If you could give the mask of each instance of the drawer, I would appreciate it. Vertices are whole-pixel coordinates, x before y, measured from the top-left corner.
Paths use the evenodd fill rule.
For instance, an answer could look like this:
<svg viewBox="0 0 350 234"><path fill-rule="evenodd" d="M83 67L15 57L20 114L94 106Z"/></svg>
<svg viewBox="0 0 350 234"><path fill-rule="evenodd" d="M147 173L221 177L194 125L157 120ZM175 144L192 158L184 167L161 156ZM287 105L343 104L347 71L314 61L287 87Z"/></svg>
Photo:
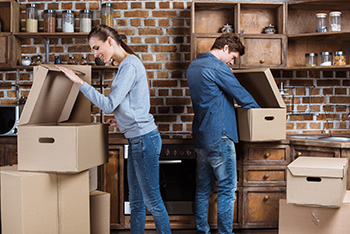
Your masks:
<svg viewBox="0 0 350 234"><path fill-rule="evenodd" d="M244 169L243 182L243 186L285 186L286 184L286 166L269 166L268 169L266 167L254 166L246 166Z"/></svg>
<svg viewBox="0 0 350 234"><path fill-rule="evenodd" d="M285 198L285 187L270 187L260 188L256 187L254 188L250 188L244 189L243 196L243 228L275 228L278 226L279 208L279 200Z"/></svg>
<svg viewBox="0 0 350 234"><path fill-rule="evenodd" d="M305 146L294 146L292 152L292 158L294 161L297 157L302 156L321 157L336 157L336 158L340 157L340 149L338 148L317 147Z"/></svg>
<svg viewBox="0 0 350 234"><path fill-rule="evenodd" d="M266 146L263 147L259 145L251 145L246 147L245 151L244 160L244 164L272 164L285 165L289 164L290 160L290 153L289 146L285 145L281 145L273 146L270 147Z"/></svg>

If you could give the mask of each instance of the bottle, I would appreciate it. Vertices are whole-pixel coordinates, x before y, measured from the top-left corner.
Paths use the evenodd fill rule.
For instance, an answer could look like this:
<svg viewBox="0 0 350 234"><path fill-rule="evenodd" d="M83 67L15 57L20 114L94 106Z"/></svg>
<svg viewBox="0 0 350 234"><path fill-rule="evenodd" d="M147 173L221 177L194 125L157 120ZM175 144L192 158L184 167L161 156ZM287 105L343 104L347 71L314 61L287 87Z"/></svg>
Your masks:
<svg viewBox="0 0 350 234"><path fill-rule="evenodd" d="M68 64L72 65L76 65L77 63L77 61L74 56L70 56L68 62Z"/></svg>
<svg viewBox="0 0 350 234"><path fill-rule="evenodd" d="M92 23L91 15L90 11L85 9L80 11L80 32L89 32L91 31L91 27Z"/></svg>
<svg viewBox="0 0 350 234"><path fill-rule="evenodd" d="M74 13L70 10L64 10L62 14L62 31L65 32L74 32Z"/></svg>
<svg viewBox="0 0 350 234"><path fill-rule="evenodd" d="M331 32L341 31L341 12L337 11L334 11L329 13L329 27L331 28L329 28Z"/></svg>
<svg viewBox="0 0 350 234"><path fill-rule="evenodd" d="M333 63L335 66L339 66L346 65L346 57L345 52L341 51L336 51L335 53L334 51L333 62Z"/></svg>
<svg viewBox="0 0 350 234"><path fill-rule="evenodd" d="M305 56L305 64L307 67L316 66L317 64L317 53L306 53Z"/></svg>
<svg viewBox="0 0 350 234"><path fill-rule="evenodd" d="M330 52L321 52L320 55L320 66L332 66L332 53Z"/></svg>
<svg viewBox="0 0 350 234"><path fill-rule="evenodd" d="M26 7L26 32L38 32L38 11L35 4L27 4Z"/></svg>
<svg viewBox="0 0 350 234"><path fill-rule="evenodd" d="M49 9L44 11L44 31L47 32L55 32L56 26L56 14L55 10Z"/></svg>
<svg viewBox="0 0 350 234"><path fill-rule="evenodd" d="M325 13L317 13L316 16L316 23L317 21L316 28L316 32L327 32L327 14Z"/></svg>
<svg viewBox="0 0 350 234"><path fill-rule="evenodd" d="M102 20L102 24L106 25L113 28L113 9L111 3L106 3L102 4L102 10L101 14Z"/></svg>

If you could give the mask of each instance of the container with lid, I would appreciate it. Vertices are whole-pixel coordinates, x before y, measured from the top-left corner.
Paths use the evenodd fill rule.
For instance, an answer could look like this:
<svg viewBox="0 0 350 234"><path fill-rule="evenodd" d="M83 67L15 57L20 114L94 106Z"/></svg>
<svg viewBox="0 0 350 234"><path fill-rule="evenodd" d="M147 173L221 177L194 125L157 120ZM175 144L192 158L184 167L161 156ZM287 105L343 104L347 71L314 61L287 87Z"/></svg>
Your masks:
<svg viewBox="0 0 350 234"><path fill-rule="evenodd" d="M74 56L70 56L68 62L68 64L72 65L76 65L77 63L77 61Z"/></svg>
<svg viewBox="0 0 350 234"><path fill-rule="evenodd" d="M56 26L56 14L55 10L49 9L44 11L44 31L47 32L55 32Z"/></svg>
<svg viewBox="0 0 350 234"><path fill-rule="evenodd" d="M74 13L70 10L64 10L62 14L62 31L65 32L74 32Z"/></svg>
<svg viewBox="0 0 350 234"><path fill-rule="evenodd" d="M311 67L312 66L317 66L317 53L306 53L305 56L305 66Z"/></svg>
<svg viewBox="0 0 350 234"><path fill-rule="evenodd" d="M316 16L316 32L327 32L327 14L325 13L317 13Z"/></svg>
<svg viewBox="0 0 350 234"><path fill-rule="evenodd" d="M91 12L89 10L85 9L80 11L80 32L90 32L91 30L92 21L91 16Z"/></svg>
<svg viewBox="0 0 350 234"><path fill-rule="evenodd" d="M102 24L106 25L113 28L113 8L111 4L112 3L105 3L103 4L102 5L102 10L101 14L102 20Z"/></svg>
<svg viewBox="0 0 350 234"><path fill-rule="evenodd" d="M337 51L335 52L334 53L333 60L333 64L336 66L346 65L346 56L345 52L341 51Z"/></svg>
<svg viewBox="0 0 350 234"><path fill-rule="evenodd" d="M31 59L30 61L29 56L25 56L23 57L21 62L23 66L29 66L31 63Z"/></svg>
<svg viewBox="0 0 350 234"><path fill-rule="evenodd" d="M37 8L35 4L29 4L27 5L26 6L26 32L38 32L38 12Z"/></svg>
<svg viewBox="0 0 350 234"><path fill-rule="evenodd" d="M333 59L332 57L332 53L330 52L321 52L320 55L320 66L332 66Z"/></svg>
<svg viewBox="0 0 350 234"><path fill-rule="evenodd" d="M341 12L337 11L334 11L329 13L329 31L333 32L340 31L341 31Z"/></svg>

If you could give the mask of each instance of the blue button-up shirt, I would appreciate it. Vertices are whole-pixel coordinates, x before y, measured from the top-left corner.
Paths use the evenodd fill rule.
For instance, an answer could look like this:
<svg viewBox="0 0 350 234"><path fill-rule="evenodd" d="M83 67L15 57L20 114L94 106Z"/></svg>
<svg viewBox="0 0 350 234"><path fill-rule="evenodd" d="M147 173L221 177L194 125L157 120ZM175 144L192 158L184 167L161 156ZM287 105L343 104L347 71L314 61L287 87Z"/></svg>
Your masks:
<svg viewBox="0 0 350 234"><path fill-rule="evenodd" d="M189 66L186 73L189 88L194 111L194 116L192 128L194 145L197 148L205 148L216 144L223 136L227 136L235 142L238 142L238 137L235 112L233 98L242 108L260 108L253 98L239 82L233 74L228 65L224 62L215 57L211 52L200 54Z"/></svg>

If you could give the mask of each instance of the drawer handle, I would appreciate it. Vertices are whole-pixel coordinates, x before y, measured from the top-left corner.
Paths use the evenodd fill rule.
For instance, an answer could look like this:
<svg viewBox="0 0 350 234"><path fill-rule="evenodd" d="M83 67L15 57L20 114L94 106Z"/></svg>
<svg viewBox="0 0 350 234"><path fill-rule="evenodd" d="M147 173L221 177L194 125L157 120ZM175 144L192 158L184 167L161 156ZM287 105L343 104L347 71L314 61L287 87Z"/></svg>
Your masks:
<svg viewBox="0 0 350 234"><path fill-rule="evenodd" d="M267 172L264 176L264 179L266 179L270 177L270 176Z"/></svg>
<svg viewBox="0 0 350 234"><path fill-rule="evenodd" d="M267 152L266 154L265 152L264 158L267 158L271 156L271 154Z"/></svg>
<svg viewBox="0 0 350 234"><path fill-rule="evenodd" d="M297 156L301 156L302 154L302 152L297 152Z"/></svg>
<svg viewBox="0 0 350 234"><path fill-rule="evenodd" d="M262 64L266 63L265 62L265 60L264 59L260 59L259 63Z"/></svg>
<svg viewBox="0 0 350 234"><path fill-rule="evenodd" d="M270 199L271 198L267 195L264 196L264 201L266 201Z"/></svg>

